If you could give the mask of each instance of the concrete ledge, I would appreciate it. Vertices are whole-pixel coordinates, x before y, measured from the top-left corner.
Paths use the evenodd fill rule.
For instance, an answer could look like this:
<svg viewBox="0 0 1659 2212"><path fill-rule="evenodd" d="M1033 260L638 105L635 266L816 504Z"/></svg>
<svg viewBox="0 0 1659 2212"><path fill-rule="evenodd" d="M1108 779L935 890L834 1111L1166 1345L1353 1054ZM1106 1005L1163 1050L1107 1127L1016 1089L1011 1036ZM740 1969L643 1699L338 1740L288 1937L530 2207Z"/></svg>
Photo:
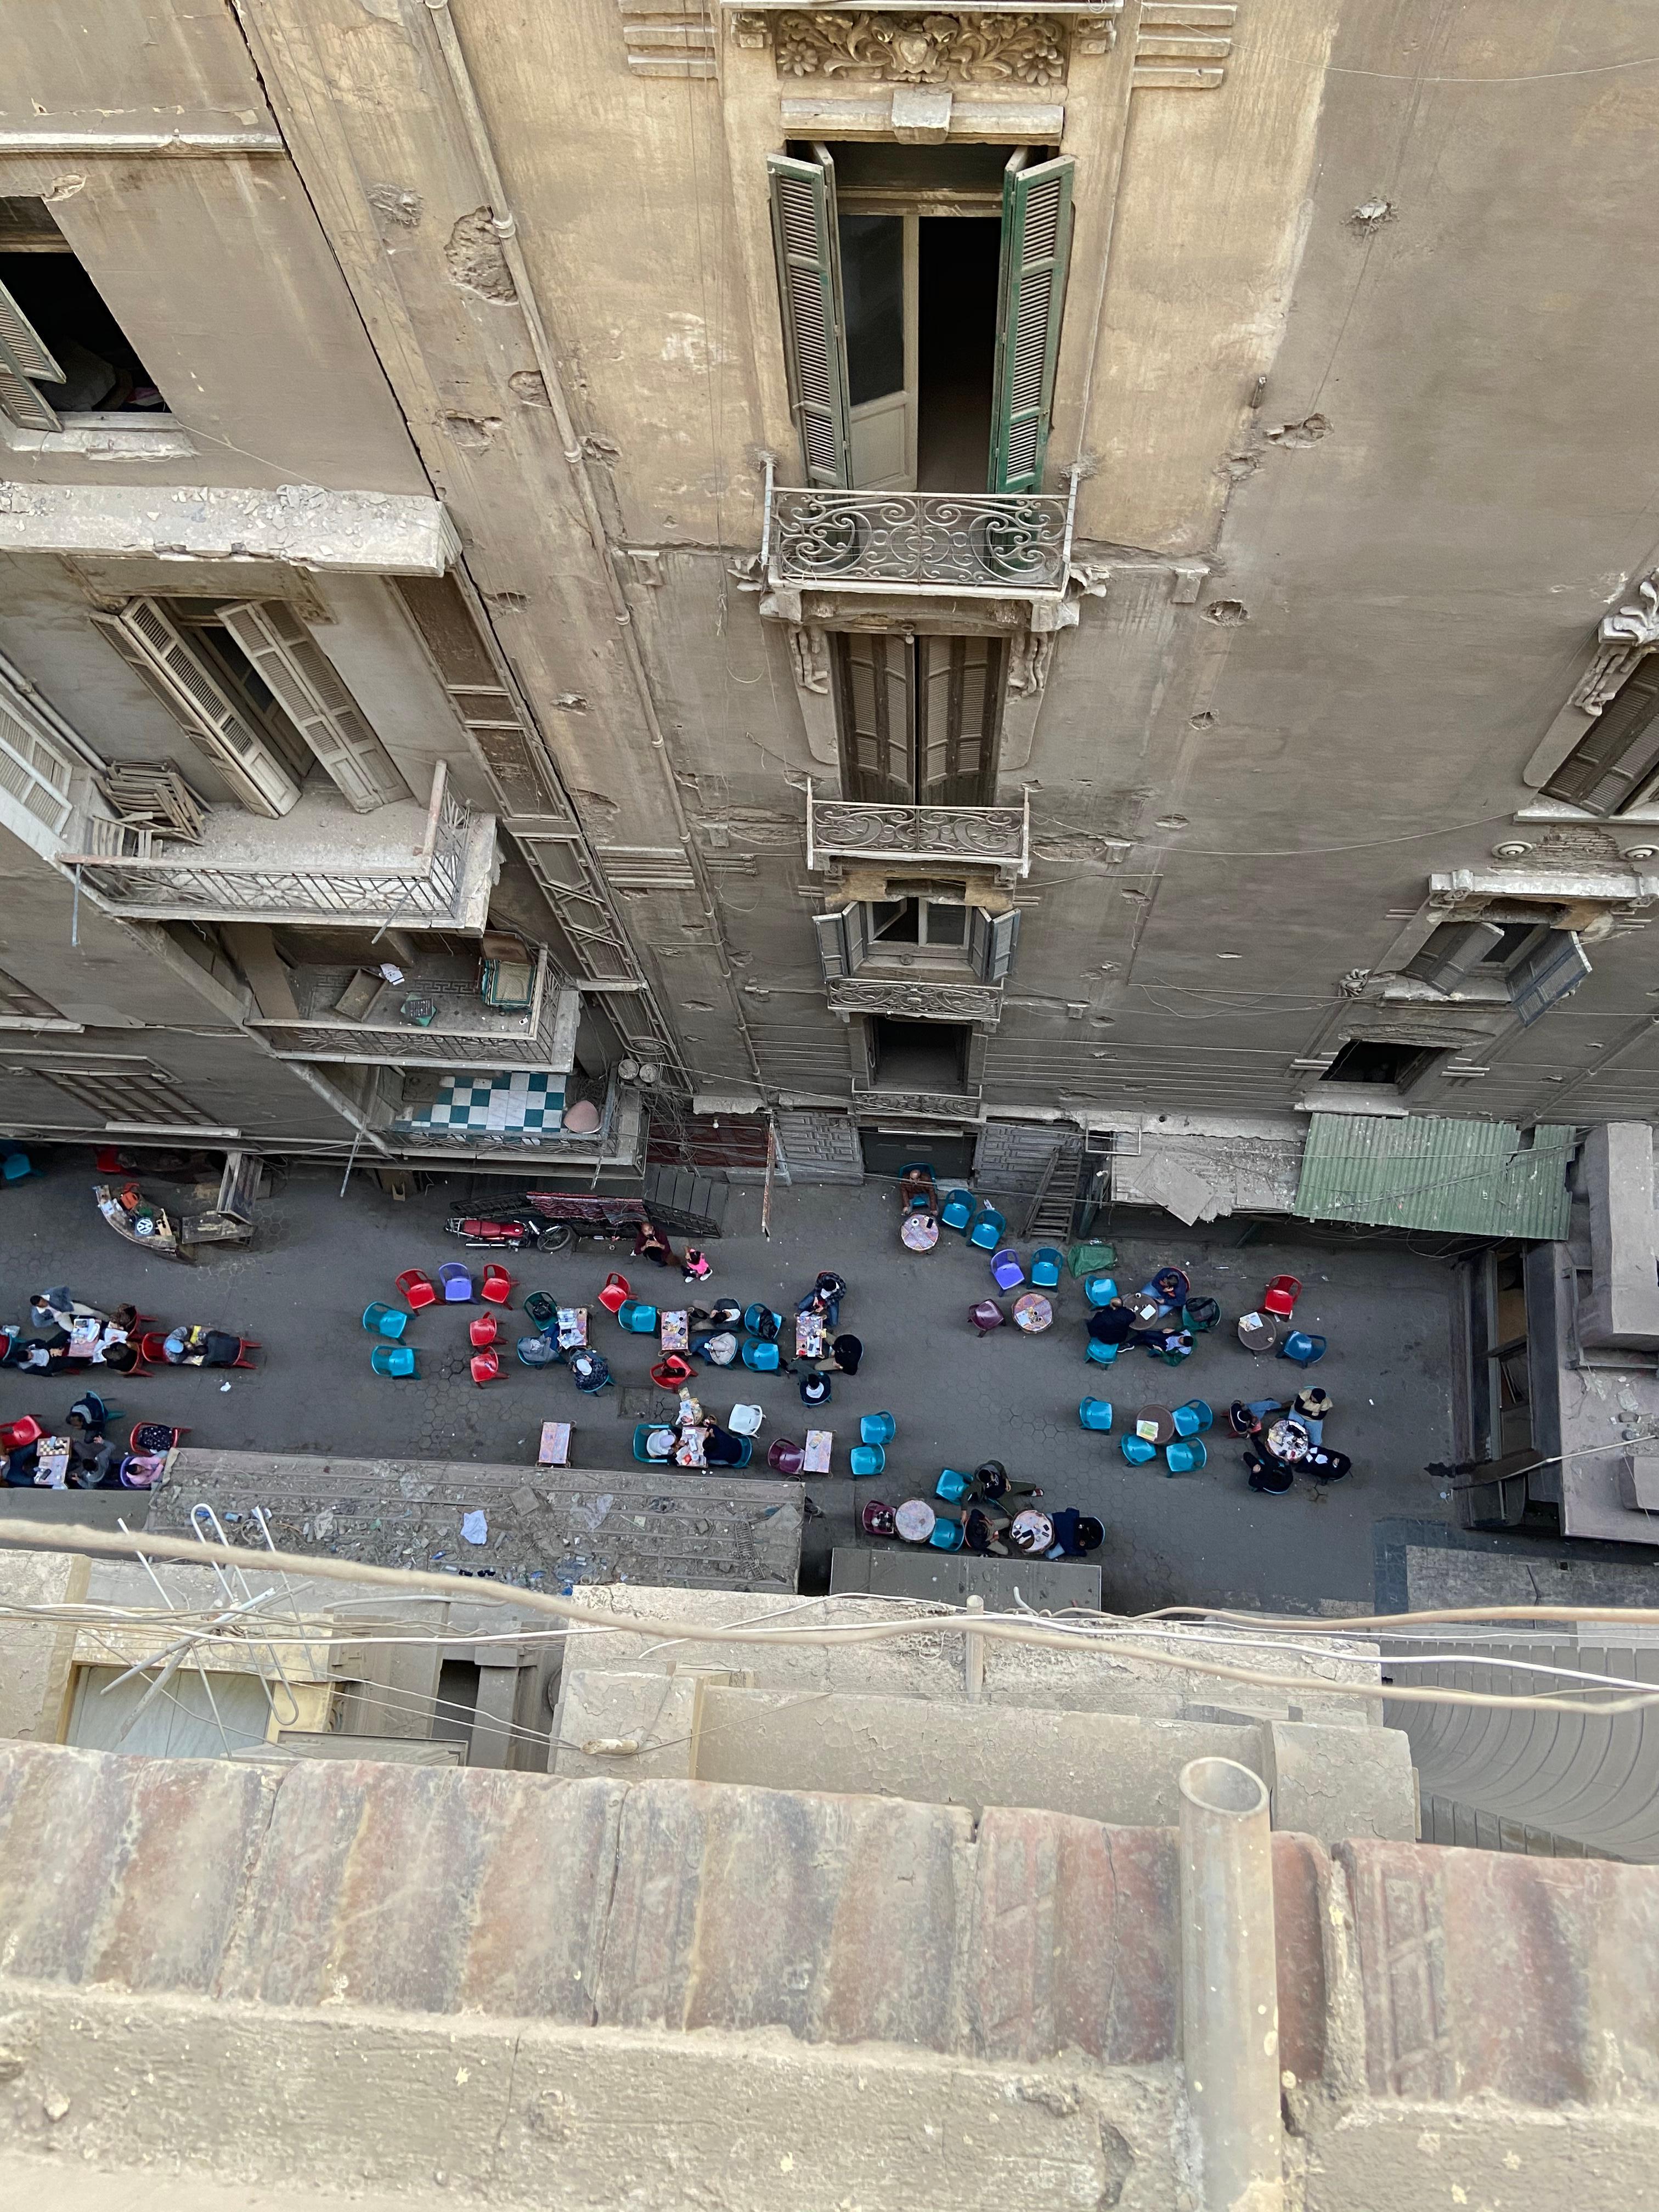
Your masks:
<svg viewBox="0 0 1659 2212"><path fill-rule="evenodd" d="M284 485L270 490L182 486L36 485L12 483L0 488L0 550L107 557L125 555L215 560L264 559L313 569L441 577L459 556L459 541L441 501L416 495L328 490L314 485Z"/></svg>

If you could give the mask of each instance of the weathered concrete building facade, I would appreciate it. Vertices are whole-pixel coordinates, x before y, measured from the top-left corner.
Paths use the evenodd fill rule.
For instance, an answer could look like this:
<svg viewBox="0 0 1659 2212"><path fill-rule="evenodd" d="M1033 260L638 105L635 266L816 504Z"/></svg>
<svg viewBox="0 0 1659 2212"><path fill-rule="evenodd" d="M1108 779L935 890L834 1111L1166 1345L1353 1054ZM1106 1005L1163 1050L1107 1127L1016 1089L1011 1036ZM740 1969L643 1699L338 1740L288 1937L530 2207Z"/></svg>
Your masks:
<svg viewBox="0 0 1659 2212"><path fill-rule="evenodd" d="M1659 616L1641 427L1659 277L1628 240L1657 138L1646 10L1157 0L801 10L766 1L93 0L75 11L7 0L11 110L0 128L0 865L6 873L0 1126L155 1141L223 1129L272 1146L617 1168L640 1158L649 1099L696 1154L751 1164L769 1115L790 1172L852 1176L883 1132L1010 1143L999 1127L1132 1127L1141 1115L1428 1111L1559 1124L1650 1118L1658 1066L1643 936L1659 884Z"/></svg>

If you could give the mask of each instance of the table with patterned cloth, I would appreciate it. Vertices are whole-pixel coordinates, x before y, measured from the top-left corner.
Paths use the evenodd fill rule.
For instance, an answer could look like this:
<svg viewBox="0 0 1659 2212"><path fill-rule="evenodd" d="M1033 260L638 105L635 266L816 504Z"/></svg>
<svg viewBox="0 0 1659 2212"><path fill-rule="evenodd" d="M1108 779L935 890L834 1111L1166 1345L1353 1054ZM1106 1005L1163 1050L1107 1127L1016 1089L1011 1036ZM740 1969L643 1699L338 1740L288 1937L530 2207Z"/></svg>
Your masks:
<svg viewBox="0 0 1659 2212"><path fill-rule="evenodd" d="M1029 1334L1039 1334L1048 1328L1053 1321L1053 1307L1049 1299L1039 1292L1028 1291L1015 1301L1013 1316L1017 1327Z"/></svg>

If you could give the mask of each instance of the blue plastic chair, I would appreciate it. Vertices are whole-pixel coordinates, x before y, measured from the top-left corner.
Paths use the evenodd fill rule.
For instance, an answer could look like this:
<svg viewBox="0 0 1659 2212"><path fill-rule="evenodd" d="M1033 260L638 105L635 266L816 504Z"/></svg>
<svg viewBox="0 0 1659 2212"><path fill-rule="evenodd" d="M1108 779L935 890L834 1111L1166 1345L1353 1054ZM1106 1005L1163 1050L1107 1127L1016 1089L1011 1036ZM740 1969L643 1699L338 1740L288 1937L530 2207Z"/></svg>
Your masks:
<svg viewBox="0 0 1659 2212"><path fill-rule="evenodd" d="M780 1357L776 1344L750 1338L743 1344L741 1352L743 1363L747 1368L758 1372L775 1372L780 1368Z"/></svg>
<svg viewBox="0 0 1659 2212"><path fill-rule="evenodd" d="M1086 1298L1091 1307L1104 1307L1118 1296L1118 1287L1114 1279L1108 1275L1098 1274L1087 1278L1084 1285Z"/></svg>
<svg viewBox="0 0 1659 2212"><path fill-rule="evenodd" d="M664 1422L646 1421L635 1424L633 1438L633 1456L635 1461L652 1465L665 1466L672 1463L672 1451L660 1457L649 1454L646 1448L647 1437L659 1431L670 1429L670 1425Z"/></svg>
<svg viewBox="0 0 1659 2212"><path fill-rule="evenodd" d="M1133 1465L1145 1465L1157 1456L1157 1448L1152 1443L1132 1432L1125 1435L1121 1441L1121 1450L1126 1461Z"/></svg>
<svg viewBox="0 0 1659 2212"><path fill-rule="evenodd" d="M945 1551L954 1551L962 1547L964 1539L963 1524L945 1518L939 1518L928 1540L931 1547Z"/></svg>
<svg viewBox="0 0 1659 2212"><path fill-rule="evenodd" d="M958 1231L965 1231L973 1216L974 1202L970 1192L958 1188L948 1193L942 1206L939 1217L942 1225Z"/></svg>
<svg viewBox="0 0 1659 2212"><path fill-rule="evenodd" d="M659 1327L658 1310L653 1306L631 1298L625 1301L619 1310L617 1317L619 1324L626 1332L655 1335Z"/></svg>
<svg viewBox="0 0 1659 2212"><path fill-rule="evenodd" d="M753 1438L745 1435L739 1439L740 1455L735 1462L730 1463L734 1469L749 1466L753 1452Z"/></svg>
<svg viewBox="0 0 1659 2212"><path fill-rule="evenodd" d="M1033 1254L1030 1268L1030 1280L1034 1287L1048 1289L1058 1287L1061 1281L1065 1256L1055 1248L1036 1248Z"/></svg>
<svg viewBox="0 0 1659 2212"><path fill-rule="evenodd" d="M1085 1345L1085 1359L1090 1363L1110 1366L1116 1359L1122 1348L1121 1345L1108 1345L1089 1339Z"/></svg>
<svg viewBox="0 0 1659 2212"><path fill-rule="evenodd" d="M1114 1408L1110 1402L1091 1397L1081 1401L1079 1410L1080 1422L1084 1428L1103 1433L1109 1431L1113 1425Z"/></svg>
<svg viewBox="0 0 1659 2212"><path fill-rule="evenodd" d="M1195 1399L1173 1409L1173 1418L1178 1437L1186 1438L1212 1427L1213 1410L1206 1401Z"/></svg>
<svg viewBox="0 0 1659 2212"><path fill-rule="evenodd" d="M782 1327L782 1315L757 1302L748 1306L744 1316L744 1326L750 1334L770 1340L775 1340Z"/></svg>
<svg viewBox="0 0 1659 2212"><path fill-rule="evenodd" d="M416 1352L406 1345L377 1344L371 1352L371 1367L377 1375L392 1377L418 1377Z"/></svg>
<svg viewBox="0 0 1659 2212"><path fill-rule="evenodd" d="M0 1178L6 1183L12 1183L30 1175L32 1164L27 1154L21 1151L7 1152L0 1164Z"/></svg>
<svg viewBox="0 0 1659 2212"><path fill-rule="evenodd" d="M884 1449L879 1446L869 1446L861 1444L852 1448L849 1456L851 1473L854 1478L877 1475L884 1472L886 1464Z"/></svg>
<svg viewBox="0 0 1659 2212"><path fill-rule="evenodd" d="M444 1301L447 1303L470 1303L474 1297L471 1272L463 1263L449 1261L442 1264L438 1270Z"/></svg>
<svg viewBox="0 0 1659 2212"><path fill-rule="evenodd" d="M1322 1358L1327 1349L1327 1340L1323 1335L1292 1329L1279 1347L1278 1355L1304 1367L1310 1365Z"/></svg>
<svg viewBox="0 0 1659 2212"><path fill-rule="evenodd" d="M1010 1290L1025 1280L1024 1272L1016 1252L1010 1247L994 1252L991 1263L993 1276L999 1288L1005 1291Z"/></svg>
<svg viewBox="0 0 1659 2212"><path fill-rule="evenodd" d="M1178 1439L1170 1443L1164 1449L1168 1473L1173 1474L1194 1471L1206 1466L1207 1460L1207 1449L1201 1441L1184 1441Z"/></svg>
<svg viewBox="0 0 1659 2212"><path fill-rule="evenodd" d="M402 1337L410 1318L408 1312L383 1302L374 1301L366 1307L362 1316L362 1327L367 1331L395 1340Z"/></svg>
<svg viewBox="0 0 1659 2212"><path fill-rule="evenodd" d="M896 1417L890 1413L884 1411L862 1416L860 1422L860 1441L866 1445L884 1445L894 1437L896 1427Z"/></svg>
<svg viewBox="0 0 1659 2212"><path fill-rule="evenodd" d="M982 1204L968 1231L968 1243L988 1251L996 1251L1006 1225L1005 1217L994 1207Z"/></svg>
<svg viewBox="0 0 1659 2212"><path fill-rule="evenodd" d="M957 1502L963 1498L970 1486L971 1477L959 1471L946 1468L942 1471L935 1486L935 1496L946 1502Z"/></svg>

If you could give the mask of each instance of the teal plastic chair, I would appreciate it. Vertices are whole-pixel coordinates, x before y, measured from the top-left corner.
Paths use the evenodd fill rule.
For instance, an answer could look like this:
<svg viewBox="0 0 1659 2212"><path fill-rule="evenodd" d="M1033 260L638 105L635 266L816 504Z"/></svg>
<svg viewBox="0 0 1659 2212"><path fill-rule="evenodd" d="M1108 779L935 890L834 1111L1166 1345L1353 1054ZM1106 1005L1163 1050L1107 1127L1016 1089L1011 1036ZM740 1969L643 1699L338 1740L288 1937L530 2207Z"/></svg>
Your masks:
<svg viewBox="0 0 1659 2212"><path fill-rule="evenodd" d="M886 1464L884 1450L879 1446L858 1445L852 1448L849 1456L849 1462L852 1475L856 1478L878 1475L884 1472Z"/></svg>
<svg viewBox="0 0 1659 2212"><path fill-rule="evenodd" d="M362 1327L366 1330L388 1339L401 1339L407 1326L410 1316L407 1311L377 1300L365 1309L362 1317Z"/></svg>
<svg viewBox="0 0 1659 2212"><path fill-rule="evenodd" d="M748 1466L752 1456L753 1448L753 1437L747 1436L739 1438L740 1455L736 1462L731 1463L733 1470Z"/></svg>
<svg viewBox="0 0 1659 2212"><path fill-rule="evenodd" d="M1119 1345L1102 1344L1091 1339L1087 1340L1085 1346L1085 1359L1090 1363L1109 1366L1116 1360L1122 1347Z"/></svg>
<svg viewBox="0 0 1659 2212"><path fill-rule="evenodd" d="M415 1351L405 1345L378 1344L371 1351L371 1366L375 1374L390 1377L419 1377Z"/></svg>
<svg viewBox="0 0 1659 2212"><path fill-rule="evenodd" d="M970 1193L958 1188L948 1193L942 1206L939 1218L943 1226L959 1231L965 1231L973 1216L974 1202Z"/></svg>
<svg viewBox="0 0 1659 2212"><path fill-rule="evenodd" d="M656 1421L647 1421L635 1424L633 1437L633 1456L635 1461L651 1465L662 1466L672 1464L672 1452L665 1457L658 1458L649 1454L646 1448L646 1440L653 1432L670 1427L668 1423Z"/></svg>
<svg viewBox="0 0 1659 2212"><path fill-rule="evenodd" d="M775 1343L750 1339L743 1344L741 1352L743 1363L747 1368L758 1372L775 1372L780 1368L780 1354Z"/></svg>
<svg viewBox="0 0 1659 2212"><path fill-rule="evenodd" d="M26 1178L31 1172L31 1162L27 1153L21 1151L9 1151L0 1163L0 1176L7 1184Z"/></svg>
<svg viewBox="0 0 1659 2212"><path fill-rule="evenodd" d="M1207 1449L1200 1440L1185 1441L1177 1438L1164 1448L1168 1471L1170 1475L1198 1470L1207 1464Z"/></svg>
<svg viewBox="0 0 1659 2212"><path fill-rule="evenodd" d="M1213 1411L1207 1402L1195 1399L1174 1409L1173 1418L1178 1437L1186 1438L1212 1428L1213 1422Z"/></svg>
<svg viewBox="0 0 1659 2212"><path fill-rule="evenodd" d="M1157 1456L1157 1447L1149 1441L1132 1432L1125 1435L1121 1441L1121 1450L1126 1461L1133 1465L1146 1465Z"/></svg>
<svg viewBox="0 0 1659 2212"><path fill-rule="evenodd" d="M1102 1433L1109 1431L1113 1425L1114 1408L1110 1402L1090 1397L1081 1401L1079 1410L1081 1425L1085 1429Z"/></svg>
<svg viewBox="0 0 1659 2212"><path fill-rule="evenodd" d="M1054 1248L1036 1248L1032 1255L1030 1279L1034 1287L1047 1289L1057 1288L1061 1282L1065 1256Z"/></svg>
<svg viewBox="0 0 1659 2212"><path fill-rule="evenodd" d="M963 1524L945 1518L936 1519L934 1528L928 1540L931 1547L945 1551L954 1551L962 1547L964 1539Z"/></svg>
<svg viewBox="0 0 1659 2212"><path fill-rule="evenodd" d="M1005 1217L994 1208L982 1204L968 1232L968 1242L972 1245L988 1251L994 1251L1000 1245L1006 1225Z"/></svg>
<svg viewBox="0 0 1659 2212"><path fill-rule="evenodd" d="M881 1446L892 1440L896 1428L896 1417L890 1413L885 1411L863 1416L860 1421L860 1441L866 1445Z"/></svg>
<svg viewBox="0 0 1659 2212"><path fill-rule="evenodd" d="M623 1303L617 1314L618 1323L624 1330L637 1334L656 1334L659 1326L659 1315L656 1307L629 1298Z"/></svg>
<svg viewBox="0 0 1659 2212"><path fill-rule="evenodd" d="M1324 1335L1292 1329L1279 1348L1278 1356L1304 1367L1311 1365L1324 1356L1328 1341Z"/></svg>
<svg viewBox="0 0 1659 2212"><path fill-rule="evenodd" d="M942 1471L935 1486L935 1496L945 1502L958 1502L964 1497L970 1485L971 1479L967 1474L947 1468Z"/></svg>
<svg viewBox="0 0 1659 2212"><path fill-rule="evenodd" d="M1118 1287L1114 1279L1108 1275L1097 1274L1086 1279L1084 1286L1086 1298L1091 1307L1104 1307L1118 1296Z"/></svg>

